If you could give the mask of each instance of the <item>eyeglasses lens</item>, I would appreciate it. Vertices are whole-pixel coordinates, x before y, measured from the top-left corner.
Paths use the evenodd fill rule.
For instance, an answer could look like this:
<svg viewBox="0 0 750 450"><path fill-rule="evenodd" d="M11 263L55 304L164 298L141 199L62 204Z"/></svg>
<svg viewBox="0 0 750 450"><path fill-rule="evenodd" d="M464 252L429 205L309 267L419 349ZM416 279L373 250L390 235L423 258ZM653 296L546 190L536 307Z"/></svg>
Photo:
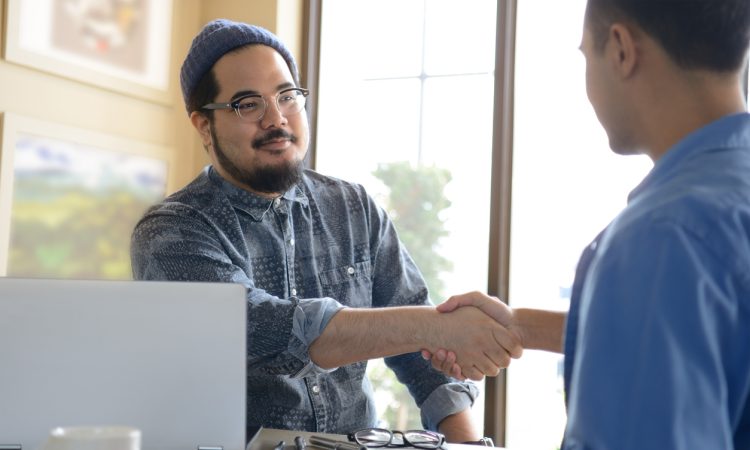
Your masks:
<svg viewBox="0 0 750 450"><path fill-rule="evenodd" d="M289 89L279 93L276 98L276 103L279 110L283 115L292 115L300 112L304 107L306 102L306 98L303 91L299 89ZM241 99L237 104L236 109L239 116L250 121L255 121L260 120L263 116L268 105L262 96L254 95Z"/></svg>
<svg viewBox="0 0 750 450"><path fill-rule="evenodd" d="M425 431L405 431L404 436L405 440L409 442L412 446L422 448L431 449L439 447L441 444L442 439L439 435Z"/></svg>
<svg viewBox="0 0 750 450"><path fill-rule="evenodd" d="M389 430L379 429L367 429L358 431L355 435L356 440L360 445L364 445L368 447L384 447L390 443L392 435Z"/></svg>

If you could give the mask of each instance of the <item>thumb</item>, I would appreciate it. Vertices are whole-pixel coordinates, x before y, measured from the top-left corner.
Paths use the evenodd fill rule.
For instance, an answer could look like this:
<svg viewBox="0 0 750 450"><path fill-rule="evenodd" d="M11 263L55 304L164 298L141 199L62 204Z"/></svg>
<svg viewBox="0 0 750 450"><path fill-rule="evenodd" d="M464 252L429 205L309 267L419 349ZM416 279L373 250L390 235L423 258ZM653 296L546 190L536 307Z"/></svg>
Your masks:
<svg viewBox="0 0 750 450"><path fill-rule="evenodd" d="M453 311L462 305L459 302L457 297L453 296L444 302L438 305L436 309L441 313L445 313Z"/></svg>

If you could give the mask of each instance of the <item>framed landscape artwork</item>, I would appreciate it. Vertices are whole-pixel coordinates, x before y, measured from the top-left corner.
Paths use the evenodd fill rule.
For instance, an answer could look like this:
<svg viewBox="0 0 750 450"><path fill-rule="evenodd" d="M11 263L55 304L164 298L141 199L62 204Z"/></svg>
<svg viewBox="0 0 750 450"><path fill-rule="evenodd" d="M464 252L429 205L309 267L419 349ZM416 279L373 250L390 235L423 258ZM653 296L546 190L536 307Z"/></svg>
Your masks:
<svg viewBox="0 0 750 450"><path fill-rule="evenodd" d="M2 118L2 149L0 155L0 276L54 278L99 279L131 279L129 246L132 229L147 208L162 199L167 192L172 153L165 147L5 113Z"/></svg>
<svg viewBox="0 0 750 450"><path fill-rule="evenodd" d="M124 93L159 102L168 102L170 98L168 82L172 23L172 0L7 0L5 58L9 61Z"/></svg>

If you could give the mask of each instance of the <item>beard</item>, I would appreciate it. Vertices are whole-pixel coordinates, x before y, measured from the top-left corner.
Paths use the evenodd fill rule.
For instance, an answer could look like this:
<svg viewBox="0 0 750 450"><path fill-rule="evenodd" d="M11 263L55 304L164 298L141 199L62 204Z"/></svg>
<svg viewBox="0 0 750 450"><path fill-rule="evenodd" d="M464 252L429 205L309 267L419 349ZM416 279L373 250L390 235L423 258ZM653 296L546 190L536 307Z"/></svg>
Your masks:
<svg viewBox="0 0 750 450"><path fill-rule="evenodd" d="M276 165L269 165L254 167L247 169L238 167L226 154L221 147L213 123L210 123L213 145L218 162L224 170L228 173L238 182L250 187L253 191L270 194L283 193L299 182L302 178L303 166L303 160L283 161ZM252 147L257 148L267 141L280 138L287 138L293 143L297 141L296 137L280 129L276 129L252 141Z"/></svg>

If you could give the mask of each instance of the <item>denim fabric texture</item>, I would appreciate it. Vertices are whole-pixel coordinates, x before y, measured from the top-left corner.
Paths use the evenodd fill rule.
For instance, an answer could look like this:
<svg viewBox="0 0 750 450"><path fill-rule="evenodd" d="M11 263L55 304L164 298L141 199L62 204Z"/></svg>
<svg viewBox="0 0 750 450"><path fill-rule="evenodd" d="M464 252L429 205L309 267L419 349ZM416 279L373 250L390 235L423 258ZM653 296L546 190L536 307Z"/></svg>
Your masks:
<svg viewBox="0 0 750 450"><path fill-rule="evenodd" d="M376 425L377 416L364 362L325 371L311 362L307 348L318 337L333 315L343 307L363 308L430 304L426 285L415 264L399 240L393 224L361 186L306 170L300 183L273 201L232 186L209 165L193 182L147 211L133 231L131 253L134 278L144 280L167 280L240 283L246 287L248 300L247 425L343 434ZM479 392L474 384L451 379L437 372L417 353L386 358L386 364L393 370L421 408L423 427L434 430L443 418L469 407Z"/></svg>

